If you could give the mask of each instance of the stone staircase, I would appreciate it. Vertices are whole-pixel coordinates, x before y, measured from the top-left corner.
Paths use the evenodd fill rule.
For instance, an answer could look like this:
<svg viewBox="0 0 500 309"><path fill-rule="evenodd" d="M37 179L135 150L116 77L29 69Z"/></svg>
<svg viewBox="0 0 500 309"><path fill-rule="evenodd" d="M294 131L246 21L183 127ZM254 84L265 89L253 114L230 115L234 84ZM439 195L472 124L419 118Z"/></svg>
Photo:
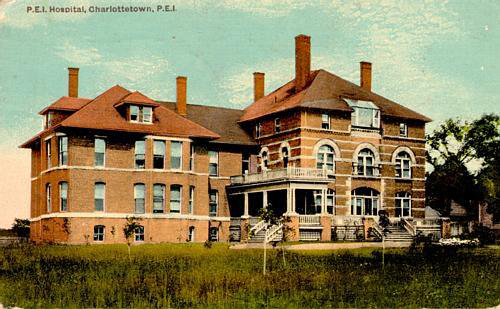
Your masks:
<svg viewBox="0 0 500 309"><path fill-rule="evenodd" d="M385 239L386 242L412 242L413 238L412 236L405 228L398 225L389 225L387 228L389 231L386 236Z"/></svg>

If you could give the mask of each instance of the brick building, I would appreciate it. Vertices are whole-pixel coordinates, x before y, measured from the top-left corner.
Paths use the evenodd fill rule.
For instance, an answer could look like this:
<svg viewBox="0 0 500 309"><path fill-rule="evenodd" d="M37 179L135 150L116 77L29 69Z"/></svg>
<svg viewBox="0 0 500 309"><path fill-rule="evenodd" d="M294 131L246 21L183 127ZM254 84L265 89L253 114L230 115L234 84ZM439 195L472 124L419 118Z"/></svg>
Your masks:
<svg viewBox="0 0 500 309"><path fill-rule="evenodd" d="M248 238L248 227L259 233L258 209L269 206L277 213L289 217L294 231L292 238L306 240L328 240L340 237L342 227L347 238L349 225L361 227L366 237L367 226L376 226L377 212L385 208L393 219L401 218L414 230L425 214L425 125L430 119L371 91L371 63L361 62L360 86L356 85L324 70L310 71L310 37L299 34L296 38L296 78L265 96L264 73L254 73L254 102L243 110L187 104L187 77L177 77L177 102L155 101L138 92L115 86L92 99L78 98L78 68L69 68L69 93L40 112L45 120L45 129L20 147L32 149L31 202L32 240L38 242L63 242L74 243L97 242L111 243L125 241L122 230L127 218L133 216L139 218L142 227L136 230L135 240L139 242L174 242L216 240L244 240Z"/></svg>

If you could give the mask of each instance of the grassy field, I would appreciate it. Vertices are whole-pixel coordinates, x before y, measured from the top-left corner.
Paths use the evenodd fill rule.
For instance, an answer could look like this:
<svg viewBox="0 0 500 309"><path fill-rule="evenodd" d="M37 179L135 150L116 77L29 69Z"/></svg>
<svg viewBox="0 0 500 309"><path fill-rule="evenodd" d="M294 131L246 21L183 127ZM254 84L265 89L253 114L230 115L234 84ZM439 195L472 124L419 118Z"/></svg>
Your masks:
<svg viewBox="0 0 500 309"><path fill-rule="evenodd" d="M388 251L385 257L385 268L382 269L380 252L369 248L339 252L323 251L285 252L285 261L278 250L269 252L268 275L262 276L262 250L229 250L225 244L215 244L210 250L196 244L182 245L136 245L129 260L126 245L21 247L0 248L0 303L25 307L215 307L284 307L288 308L325 307L486 307L500 304L500 252L499 248L467 249L456 252L419 253L409 254L406 249Z"/></svg>

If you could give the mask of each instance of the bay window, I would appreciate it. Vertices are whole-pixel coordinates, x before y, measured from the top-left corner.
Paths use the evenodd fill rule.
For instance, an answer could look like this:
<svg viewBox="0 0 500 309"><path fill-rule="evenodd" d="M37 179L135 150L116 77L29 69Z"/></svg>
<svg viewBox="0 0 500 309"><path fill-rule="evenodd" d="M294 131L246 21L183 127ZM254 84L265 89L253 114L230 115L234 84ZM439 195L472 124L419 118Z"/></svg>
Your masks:
<svg viewBox="0 0 500 309"><path fill-rule="evenodd" d="M170 157L171 163L171 169L182 169L182 142L174 141L172 141L171 144L171 159Z"/></svg>

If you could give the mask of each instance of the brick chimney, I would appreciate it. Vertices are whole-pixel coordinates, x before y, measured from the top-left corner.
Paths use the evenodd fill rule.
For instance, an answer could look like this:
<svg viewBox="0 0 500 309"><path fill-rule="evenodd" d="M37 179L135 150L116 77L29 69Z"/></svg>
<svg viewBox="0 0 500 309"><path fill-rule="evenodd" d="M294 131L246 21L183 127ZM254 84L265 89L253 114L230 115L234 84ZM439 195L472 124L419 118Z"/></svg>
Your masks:
<svg viewBox="0 0 500 309"><path fill-rule="evenodd" d="M186 95L187 97L187 77L183 76L179 76L176 78L177 100L177 113L183 116L187 116L187 100Z"/></svg>
<svg viewBox="0 0 500 309"><path fill-rule="evenodd" d="M296 66L295 87L297 92L302 90L305 87L309 80L310 70L311 57L310 52L310 37L305 35L299 35L295 37L295 68Z"/></svg>
<svg viewBox="0 0 500 309"><path fill-rule="evenodd" d="M69 75L68 78L68 96L71 97L78 97L78 78L79 68L73 68L69 67L68 70Z"/></svg>
<svg viewBox="0 0 500 309"><path fill-rule="evenodd" d="M265 95L265 89L264 91L265 85L265 73L257 72L253 72L254 78L254 103Z"/></svg>
<svg viewBox="0 0 500 309"><path fill-rule="evenodd" d="M360 85L363 89L371 92L372 71L372 64L369 62L360 62Z"/></svg>

